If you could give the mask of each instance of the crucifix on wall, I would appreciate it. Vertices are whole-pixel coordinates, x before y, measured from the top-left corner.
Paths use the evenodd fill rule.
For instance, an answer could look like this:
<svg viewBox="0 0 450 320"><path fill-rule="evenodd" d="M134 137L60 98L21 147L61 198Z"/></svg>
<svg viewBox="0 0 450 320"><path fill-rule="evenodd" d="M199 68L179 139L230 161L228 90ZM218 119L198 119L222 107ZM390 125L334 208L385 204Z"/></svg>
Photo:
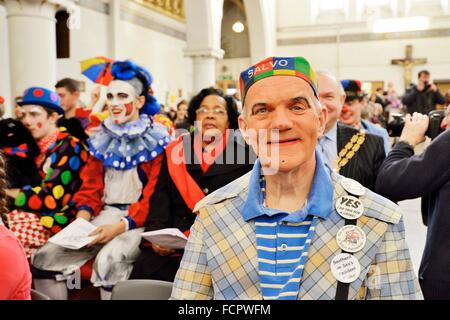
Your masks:
<svg viewBox="0 0 450 320"><path fill-rule="evenodd" d="M416 65L425 64L428 60L425 58L412 59L412 45L407 45L406 48L406 57L403 59L395 59L391 60L391 64L394 65L399 65L403 67L404 69L404 84L406 90L411 83L412 75L412 68Z"/></svg>

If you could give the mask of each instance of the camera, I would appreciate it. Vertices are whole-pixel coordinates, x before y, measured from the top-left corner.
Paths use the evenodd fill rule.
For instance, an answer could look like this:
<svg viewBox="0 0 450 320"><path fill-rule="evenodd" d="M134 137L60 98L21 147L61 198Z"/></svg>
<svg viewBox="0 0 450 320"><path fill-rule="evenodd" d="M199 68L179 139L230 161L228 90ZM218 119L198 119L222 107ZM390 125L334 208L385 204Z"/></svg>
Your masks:
<svg viewBox="0 0 450 320"><path fill-rule="evenodd" d="M428 115L429 119L429 123L428 128L425 134L427 136L432 140L438 136L438 135L444 131L440 126L442 121L445 116L445 111L441 110L432 110ZM387 124L387 129L391 137L399 137L403 129L405 122L405 115L401 114L392 114L393 120Z"/></svg>
<svg viewBox="0 0 450 320"><path fill-rule="evenodd" d="M424 90L425 92L429 90L431 87L431 85L427 80L424 84Z"/></svg>

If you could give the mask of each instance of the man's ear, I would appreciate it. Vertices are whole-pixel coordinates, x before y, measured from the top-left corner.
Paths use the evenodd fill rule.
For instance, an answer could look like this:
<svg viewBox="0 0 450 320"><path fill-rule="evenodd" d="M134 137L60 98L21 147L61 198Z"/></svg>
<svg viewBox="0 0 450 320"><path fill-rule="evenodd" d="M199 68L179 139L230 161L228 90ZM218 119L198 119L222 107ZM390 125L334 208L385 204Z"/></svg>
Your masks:
<svg viewBox="0 0 450 320"><path fill-rule="evenodd" d="M324 132L326 125L328 117L328 110L326 107L322 106L321 107L319 114L319 121L318 136L321 136Z"/></svg>
<svg viewBox="0 0 450 320"><path fill-rule="evenodd" d="M72 94L78 99L80 98L80 91L76 91Z"/></svg>
<svg viewBox="0 0 450 320"><path fill-rule="evenodd" d="M239 114L238 121L239 128L241 132L241 133L245 140L248 145L249 143L249 137L247 133L247 130L248 126L245 117L241 114L240 116Z"/></svg>
<svg viewBox="0 0 450 320"><path fill-rule="evenodd" d="M58 122L59 118L61 118L64 116L62 115L61 115L56 112L52 112L49 116L50 117L48 117L50 121L56 125L57 125L57 120Z"/></svg>

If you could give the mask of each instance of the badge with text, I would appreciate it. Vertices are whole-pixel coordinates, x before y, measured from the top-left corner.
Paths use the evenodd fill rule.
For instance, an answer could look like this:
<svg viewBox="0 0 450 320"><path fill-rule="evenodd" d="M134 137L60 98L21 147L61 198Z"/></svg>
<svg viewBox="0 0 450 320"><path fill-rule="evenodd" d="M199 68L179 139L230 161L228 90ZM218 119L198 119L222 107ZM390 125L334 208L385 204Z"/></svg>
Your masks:
<svg viewBox="0 0 450 320"><path fill-rule="evenodd" d="M366 241L366 236L364 232L360 227L352 225L347 225L341 228L340 228L336 236L336 240L338 244L341 249L347 252L354 253L362 250L365 245Z"/></svg>
<svg viewBox="0 0 450 320"><path fill-rule="evenodd" d="M347 178L343 178L341 181L341 184L345 190L349 193L357 196L361 196L365 194L366 190L360 183L352 179Z"/></svg>
<svg viewBox="0 0 450 320"><path fill-rule="evenodd" d="M342 253L335 256L331 262L331 271L334 277L339 281L343 283L350 283L354 281L359 278L361 267L359 262L353 255L346 253Z"/></svg>
<svg viewBox="0 0 450 320"><path fill-rule="evenodd" d="M353 220L358 218L363 214L364 210L364 206L361 201L357 198L352 196L342 196L336 200L335 207L337 211L342 217L346 219Z"/></svg>

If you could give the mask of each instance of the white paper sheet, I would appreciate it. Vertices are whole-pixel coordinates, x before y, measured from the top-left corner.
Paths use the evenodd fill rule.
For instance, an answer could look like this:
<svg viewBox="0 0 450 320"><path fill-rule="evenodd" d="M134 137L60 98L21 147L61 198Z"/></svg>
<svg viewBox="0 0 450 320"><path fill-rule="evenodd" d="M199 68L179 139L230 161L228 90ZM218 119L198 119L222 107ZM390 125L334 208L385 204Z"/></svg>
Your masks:
<svg viewBox="0 0 450 320"><path fill-rule="evenodd" d="M95 239L97 236L89 236L87 235L97 228L97 227L92 224L84 219L78 218L55 235L48 240L52 243L70 249L77 250L85 246Z"/></svg>
<svg viewBox="0 0 450 320"><path fill-rule="evenodd" d="M185 246L188 239L179 229L175 228L167 228L163 229L154 231L150 231L142 233L141 236L148 241L152 243L168 249L184 249Z"/></svg>

